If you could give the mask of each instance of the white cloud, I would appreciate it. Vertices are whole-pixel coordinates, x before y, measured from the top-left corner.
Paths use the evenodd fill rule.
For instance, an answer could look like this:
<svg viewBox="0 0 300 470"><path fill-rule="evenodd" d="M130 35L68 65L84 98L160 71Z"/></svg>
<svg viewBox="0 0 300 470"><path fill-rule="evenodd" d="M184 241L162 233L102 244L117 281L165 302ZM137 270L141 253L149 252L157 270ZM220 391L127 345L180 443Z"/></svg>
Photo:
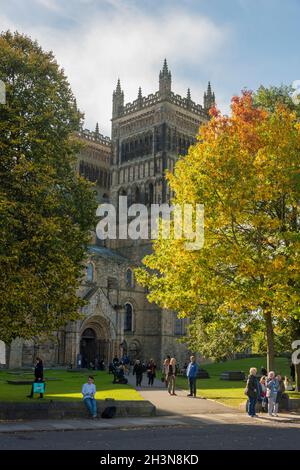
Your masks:
<svg viewBox="0 0 300 470"><path fill-rule="evenodd" d="M36 4L41 6L51 11L57 12L62 10L62 6L58 4L56 0L35 0Z"/></svg>
<svg viewBox="0 0 300 470"><path fill-rule="evenodd" d="M58 61L65 70L77 99L80 109L85 112L87 126L93 128L98 120L101 131L110 136L110 124L112 100L112 92L119 76L125 93L125 102L131 101L137 97L138 87L142 87L143 94L154 92L158 89L158 75L164 58L166 57L172 73L174 91L185 95L187 87L192 88L192 98L201 103L204 89L208 81L202 76L207 64L220 57L230 38L230 31L217 25L208 18L186 11L176 10L164 12L159 16L152 16L116 0L104 0L114 8L97 10L92 18L84 9L92 0L81 0L85 7L81 6L81 21L79 11L72 19L76 26L69 27L31 26L24 29L20 20L16 25L13 21L3 18L3 23L8 23L11 28L29 34L40 42L44 49L52 49ZM58 2L51 0L35 0L50 8L54 9ZM192 76L184 73L186 68L193 68Z"/></svg>

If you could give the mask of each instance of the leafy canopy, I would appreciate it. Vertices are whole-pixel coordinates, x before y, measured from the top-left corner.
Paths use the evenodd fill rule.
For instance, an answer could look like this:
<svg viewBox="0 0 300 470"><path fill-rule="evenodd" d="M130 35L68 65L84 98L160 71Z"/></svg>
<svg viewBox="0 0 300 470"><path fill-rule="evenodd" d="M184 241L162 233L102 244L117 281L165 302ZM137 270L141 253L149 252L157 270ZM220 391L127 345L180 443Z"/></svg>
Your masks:
<svg viewBox="0 0 300 470"><path fill-rule="evenodd" d="M78 312L81 302L76 293L79 283L90 229L94 224L95 200L91 186L76 173L75 157L79 147L75 135L79 128L81 116L77 109L75 100L63 71L59 67L51 52L44 52L38 44L29 38L18 33L4 32L0 37L0 78L6 85L6 105L0 105L0 289L0 338L8 342L17 337L30 338L35 335L48 334L71 320L78 318Z"/></svg>

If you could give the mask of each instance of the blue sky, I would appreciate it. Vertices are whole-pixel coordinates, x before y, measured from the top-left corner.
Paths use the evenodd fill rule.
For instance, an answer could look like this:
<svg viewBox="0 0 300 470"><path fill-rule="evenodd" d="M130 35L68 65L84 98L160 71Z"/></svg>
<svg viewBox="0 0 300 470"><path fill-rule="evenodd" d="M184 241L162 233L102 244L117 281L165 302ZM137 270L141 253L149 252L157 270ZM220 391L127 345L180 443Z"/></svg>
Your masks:
<svg viewBox="0 0 300 470"><path fill-rule="evenodd" d="M173 80L173 91L184 95L190 86L193 100L201 103L208 80L212 82L218 104L222 111L228 112L231 97L245 87L255 90L260 84L269 85L289 84L300 78L299 30L300 0L51 0L0 0L0 30L13 29L28 34L39 41L46 50L53 50L60 65L64 68L81 109L85 114L86 127L93 128L97 120L103 134L110 135L111 95L119 76L124 90L126 103L135 99L140 85L144 95L158 90L158 76L164 57L167 57Z"/></svg>

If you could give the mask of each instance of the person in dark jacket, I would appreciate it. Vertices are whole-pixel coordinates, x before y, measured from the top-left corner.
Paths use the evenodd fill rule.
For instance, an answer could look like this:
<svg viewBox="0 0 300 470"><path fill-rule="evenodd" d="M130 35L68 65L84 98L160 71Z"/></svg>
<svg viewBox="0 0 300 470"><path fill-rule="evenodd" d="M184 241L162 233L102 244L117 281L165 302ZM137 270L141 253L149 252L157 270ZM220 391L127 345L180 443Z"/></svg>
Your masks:
<svg viewBox="0 0 300 470"><path fill-rule="evenodd" d="M267 374L267 369L263 366L262 365L260 372L262 376L267 376L268 372Z"/></svg>
<svg viewBox="0 0 300 470"><path fill-rule="evenodd" d="M248 377L246 389L246 393L248 397L248 415L252 417L256 417L255 409L256 403L260 393L260 389L258 380L256 376L257 372L257 368L250 368L250 373Z"/></svg>
<svg viewBox="0 0 300 470"><path fill-rule="evenodd" d="M43 382L43 360L42 362L41 358L37 357L36 360L36 364L34 372L35 378L34 383ZM29 398L33 398L33 383L32 385L31 394L27 396ZM40 393L40 398L43 398L43 393Z"/></svg>
<svg viewBox="0 0 300 470"><path fill-rule="evenodd" d="M144 368L140 360L136 360L133 370L133 375L136 375L136 385L137 387L141 386L143 377Z"/></svg>
<svg viewBox="0 0 300 470"><path fill-rule="evenodd" d="M295 365L292 361L290 367L290 374L293 382L295 382Z"/></svg>
<svg viewBox="0 0 300 470"><path fill-rule="evenodd" d="M153 387L154 379L156 376L156 365L153 359L150 359L149 363L147 364L147 368L148 385Z"/></svg>

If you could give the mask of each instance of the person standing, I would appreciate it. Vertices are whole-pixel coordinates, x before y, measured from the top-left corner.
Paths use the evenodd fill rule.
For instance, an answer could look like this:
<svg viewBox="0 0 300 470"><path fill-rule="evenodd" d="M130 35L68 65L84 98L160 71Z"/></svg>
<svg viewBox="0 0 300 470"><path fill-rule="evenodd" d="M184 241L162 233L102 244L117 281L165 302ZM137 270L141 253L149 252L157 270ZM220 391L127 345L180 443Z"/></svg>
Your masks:
<svg viewBox="0 0 300 470"><path fill-rule="evenodd" d="M263 366L262 365L260 372L262 376L267 376L267 369Z"/></svg>
<svg viewBox="0 0 300 470"><path fill-rule="evenodd" d="M87 383L84 384L82 388L82 392L84 403L87 409L90 413L93 418L97 418L97 406L95 398L96 392L96 388L94 382L94 377L89 375Z"/></svg>
<svg viewBox="0 0 300 470"><path fill-rule="evenodd" d="M34 390L34 383L43 383L43 362L41 358L37 357L36 358L36 363L34 372L35 378L34 382L32 385L31 391L30 395L26 396L29 398L33 398ZM40 397L38 398L42 399L43 397L43 393L40 393Z"/></svg>
<svg viewBox="0 0 300 470"><path fill-rule="evenodd" d="M295 364L292 362L291 361L290 368L290 374L293 382L295 382Z"/></svg>
<svg viewBox="0 0 300 470"><path fill-rule="evenodd" d="M187 377L189 382L190 392L187 396L192 397L196 397L196 385L197 375L199 367L197 363L196 364L196 360L195 356L191 356L190 358L190 362L188 365L186 372Z"/></svg>
<svg viewBox="0 0 300 470"><path fill-rule="evenodd" d="M168 354L165 360L164 359L163 368L163 372L164 380L166 388L168 387L168 379L169 367L171 358Z"/></svg>
<svg viewBox="0 0 300 470"><path fill-rule="evenodd" d="M136 387L141 387L143 376L144 368L140 360L136 360L133 370L133 375L136 375Z"/></svg>
<svg viewBox="0 0 300 470"><path fill-rule="evenodd" d="M173 358L171 358L169 363L168 370L167 383L168 391L170 395L176 395L175 391L176 375L176 360L173 356Z"/></svg>
<svg viewBox="0 0 300 470"><path fill-rule="evenodd" d="M279 389L279 382L275 375L274 371L270 371L268 375L267 384L268 409L268 414L271 416L277 416L278 414L278 409L277 396Z"/></svg>
<svg viewBox="0 0 300 470"><path fill-rule="evenodd" d="M286 391L294 391L295 389L287 376L285 376L284 385Z"/></svg>
<svg viewBox="0 0 300 470"><path fill-rule="evenodd" d="M153 359L150 359L149 364L148 362L147 367L148 385L153 387L154 379L156 376L156 365Z"/></svg>
<svg viewBox="0 0 300 470"><path fill-rule="evenodd" d="M256 403L259 395L259 391L260 389L258 380L256 376L257 372L257 369L253 367L254 368L250 368L248 379L247 381L246 392L245 392L248 397L248 414L251 418L256 416L255 409Z"/></svg>
<svg viewBox="0 0 300 470"><path fill-rule="evenodd" d="M262 376L260 380L260 399L262 406L263 411L265 411L267 410L267 406L268 400L266 396L267 389L266 382L266 377L264 376Z"/></svg>

